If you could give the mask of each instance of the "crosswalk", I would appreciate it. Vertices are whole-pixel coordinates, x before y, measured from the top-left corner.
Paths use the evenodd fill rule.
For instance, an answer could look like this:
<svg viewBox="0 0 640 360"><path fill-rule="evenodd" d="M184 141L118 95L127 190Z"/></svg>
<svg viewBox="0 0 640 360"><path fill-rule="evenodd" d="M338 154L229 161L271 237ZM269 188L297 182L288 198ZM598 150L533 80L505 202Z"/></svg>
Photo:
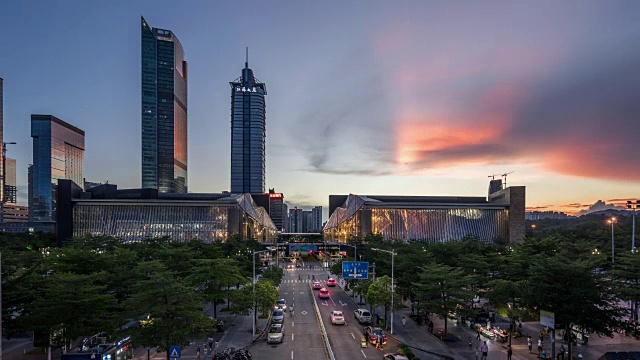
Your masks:
<svg viewBox="0 0 640 360"><path fill-rule="evenodd" d="M283 282L281 283L311 283L315 281L317 280L305 279L300 279L302 280L296 279L285 279L281 281Z"/></svg>

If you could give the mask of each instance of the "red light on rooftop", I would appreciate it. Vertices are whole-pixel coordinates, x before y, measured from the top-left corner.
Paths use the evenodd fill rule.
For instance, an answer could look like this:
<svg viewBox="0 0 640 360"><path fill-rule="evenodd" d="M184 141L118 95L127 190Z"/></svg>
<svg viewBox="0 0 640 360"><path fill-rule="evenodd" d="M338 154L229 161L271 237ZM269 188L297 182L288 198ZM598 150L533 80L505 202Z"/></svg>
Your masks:
<svg viewBox="0 0 640 360"><path fill-rule="evenodd" d="M281 194L270 194L270 198L281 198L284 196Z"/></svg>

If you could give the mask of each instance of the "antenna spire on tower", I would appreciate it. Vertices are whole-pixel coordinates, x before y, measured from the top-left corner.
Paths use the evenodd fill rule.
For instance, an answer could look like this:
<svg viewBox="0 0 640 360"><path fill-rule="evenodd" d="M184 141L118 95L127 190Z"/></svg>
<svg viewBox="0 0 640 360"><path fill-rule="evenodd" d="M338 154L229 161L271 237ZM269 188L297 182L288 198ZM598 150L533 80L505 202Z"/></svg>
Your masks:
<svg viewBox="0 0 640 360"><path fill-rule="evenodd" d="M248 68L248 47L246 47L246 55L245 68Z"/></svg>

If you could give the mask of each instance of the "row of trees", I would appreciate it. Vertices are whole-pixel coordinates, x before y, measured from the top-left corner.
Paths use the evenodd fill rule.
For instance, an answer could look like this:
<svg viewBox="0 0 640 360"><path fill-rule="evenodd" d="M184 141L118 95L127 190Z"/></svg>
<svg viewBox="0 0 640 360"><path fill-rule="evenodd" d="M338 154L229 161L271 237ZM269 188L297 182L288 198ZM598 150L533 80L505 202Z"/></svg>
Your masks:
<svg viewBox="0 0 640 360"><path fill-rule="evenodd" d="M541 310L554 311L556 324L561 324L568 334L576 327L588 333L611 336L627 315L635 319L635 312L630 314L619 307L620 301L640 302L640 255L631 251L617 252L614 267L607 252L597 250L610 243L606 232L588 231L578 227L573 229L559 228L550 231L531 234L521 243L513 244L498 241L487 245L469 237L463 241L427 245L422 243L395 243L383 241L379 236L371 235L363 239L352 239L359 247L358 253L364 255L364 259L376 265L377 281L359 281L354 284L356 293L364 294L370 306L385 306L385 313L391 306L391 255L371 250L377 248L395 251L396 294L396 298L410 299L420 313L434 313L445 319L445 333L447 329L447 316L452 313L470 318L478 311L471 307L473 297L480 293L503 314L511 318L537 319ZM630 248L630 242L621 237L615 245ZM593 222L585 222L584 227L595 228ZM400 299L394 306L403 306Z"/></svg>
<svg viewBox="0 0 640 360"><path fill-rule="evenodd" d="M183 243L173 242L167 239L150 239L144 242L123 244L119 240L108 237L85 237L73 239L69 245L62 248L54 248L53 239L45 235L0 236L0 249L2 253L3 317L3 333L9 337L33 331L41 335L40 344L47 347L70 347L76 339L105 331L115 338L131 334L134 346L152 347L164 352L172 345L187 346L190 339L205 337L214 332L216 321L203 313L207 306L212 306L217 317L216 305L227 304L227 311L239 314L248 314L254 306L251 282L253 252L261 247L257 242L232 238L225 242L207 244L197 240ZM282 280L282 270L273 268L265 271L261 280L256 283L256 308L266 314L279 297L276 287ZM143 326L137 326L142 319Z"/></svg>

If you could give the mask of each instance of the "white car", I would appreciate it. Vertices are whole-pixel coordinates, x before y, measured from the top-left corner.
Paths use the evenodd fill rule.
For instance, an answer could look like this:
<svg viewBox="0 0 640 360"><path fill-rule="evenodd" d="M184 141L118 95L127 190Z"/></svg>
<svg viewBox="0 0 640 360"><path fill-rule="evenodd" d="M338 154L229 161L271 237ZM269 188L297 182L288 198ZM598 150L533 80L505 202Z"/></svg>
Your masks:
<svg viewBox="0 0 640 360"><path fill-rule="evenodd" d="M286 301L285 299L281 299L279 300L278 300L275 306L275 310L276 309L286 310L287 308Z"/></svg>
<svg viewBox="0 0 640 360"><path fill-rule="evenodd" d="M363 324L367 324L371 323L371 314L368 310L364 309L358 309L354 311L354 316L359 323Z"/></svg>
<svg viewBox="0 0 640 360"><path fill-rule="evenodd" d="M401 354L385 354L384 359L385 360L407 360L409 359L405 356Z"/></svg>
<svg viewBox="0 0 640 360"><path fill-rule="evenodd" d="M335 325L338 324L344 325L346 324L343 312L341 311L332 311L331 318L331 323Z"/></svg>
<svg viewBox="0 0 640 360"><path fill-rule="evenodd" d="M282 343L284 338L284 333L283 324L272 324L268 332L267 339L267 343Z"/></svg>

